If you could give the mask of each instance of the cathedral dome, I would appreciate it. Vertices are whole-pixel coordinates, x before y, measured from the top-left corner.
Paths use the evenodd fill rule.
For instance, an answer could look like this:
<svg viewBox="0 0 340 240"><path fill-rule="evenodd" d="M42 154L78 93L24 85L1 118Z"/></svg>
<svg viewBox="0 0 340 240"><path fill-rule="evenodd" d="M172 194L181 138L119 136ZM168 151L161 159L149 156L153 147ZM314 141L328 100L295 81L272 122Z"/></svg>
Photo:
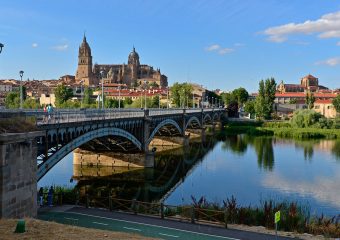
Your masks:
<svg viewBox="0 0 340 240"><path fill-rule="evenodd" d="M129 54L128 59L128 64L134 64L139 65L139 56L137 52L136 53L134 46L133 49L131 53Z"/></svg>

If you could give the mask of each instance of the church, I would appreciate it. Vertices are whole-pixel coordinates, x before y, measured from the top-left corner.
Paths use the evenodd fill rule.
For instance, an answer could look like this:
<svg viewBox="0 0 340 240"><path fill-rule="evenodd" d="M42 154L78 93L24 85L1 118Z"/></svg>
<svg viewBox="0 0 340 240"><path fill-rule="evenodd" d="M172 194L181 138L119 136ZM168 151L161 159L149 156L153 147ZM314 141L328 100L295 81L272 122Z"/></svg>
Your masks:
<svg viewBox="0 0 340 240"><path fill-rule="evenodd" d="M129 87L137 87L145 82L149 84L163 88L167 87L168 85L167 77L161 73L160 69L155 70L152 66L140 64L139 56L134 47L128 57L128 64L92 64L92 58L91 49L84 34L83 40L79 48L78 59L78 65L75 80L78 82L83 81L85 86L95 86L100 84L102 79L105 84L125 84Z"/></svg>

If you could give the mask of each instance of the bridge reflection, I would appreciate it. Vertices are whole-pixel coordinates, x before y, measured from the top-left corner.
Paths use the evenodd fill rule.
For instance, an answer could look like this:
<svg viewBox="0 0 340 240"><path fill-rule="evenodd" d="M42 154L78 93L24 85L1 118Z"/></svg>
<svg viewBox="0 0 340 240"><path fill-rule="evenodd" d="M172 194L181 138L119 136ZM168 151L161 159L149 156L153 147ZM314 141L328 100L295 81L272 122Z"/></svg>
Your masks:
<svg viewBox="0 0 340 240"><path fill-rule="evenodd" d="M91 197L107 198L109 196L122 199L134 199L142 201L150 202L162 200L169 194L189 175L191 171L204 157L213 148L217 141L211 136L207 136L206 141L202 141L200 137L192 140L186 148L180 147L173 149L162 151L157 150L155 157L155 164L154 168L143 168L132 166L118 167L98 166L86 166L74 165L74 179L78 180L76 187L80 193L80 197L83 201L87 194ZM135 159L137 156L133 156Z"/></svg>

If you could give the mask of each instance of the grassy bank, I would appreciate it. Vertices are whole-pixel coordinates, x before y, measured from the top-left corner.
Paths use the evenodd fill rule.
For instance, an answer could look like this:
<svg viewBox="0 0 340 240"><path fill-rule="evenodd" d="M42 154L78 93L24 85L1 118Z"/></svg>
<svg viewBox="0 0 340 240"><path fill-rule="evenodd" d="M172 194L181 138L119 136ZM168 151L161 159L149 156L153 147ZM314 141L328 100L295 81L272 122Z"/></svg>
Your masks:
<svg viewBox="0 0 340 240"><path fill-rule="evenodd" d="M250 226L264 226L269 229L275 229L274 218L275 212L280 211L281 213L281 219L279 223L279 229L285 231L303 233L309 233L315 235L322 235L325 237L340 237L340 215L332 217L318 216L311 216L310 213L309 207L295 202L268 200L262 201L258 207L254 207L250 206L246 207L240 206L237 202L236 198L232 196L231 198L224 199L222 204L207 201L204 196L197 200L192 196L193 204L196 210L195 219L207 220L213 217L222 222L227 221L228 224L244 224Z"/></svg>
<svg viewBox="0 0 340 240"><path fill-rule="evenodd" d="M289 122L236 122L234 123L228 123L223 130L223 134L231 135L232 134L248 134L254 136L260 136L264 135L282 137L286 138L305 139L318 139L322 138L331 139L340 139L340 129L335 129L313 128L304 128L292 127Z"/></svg>

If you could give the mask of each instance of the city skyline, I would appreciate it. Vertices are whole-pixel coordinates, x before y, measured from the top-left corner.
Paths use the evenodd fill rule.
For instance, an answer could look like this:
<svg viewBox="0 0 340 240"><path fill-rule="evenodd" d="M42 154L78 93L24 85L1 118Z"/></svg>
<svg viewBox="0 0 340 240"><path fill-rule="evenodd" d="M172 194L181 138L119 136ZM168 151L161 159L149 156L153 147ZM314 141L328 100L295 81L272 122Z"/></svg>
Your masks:
<svg viewBox="0 0 340 240"><path fill-rule="evenodd" d="M134 45L139 54L141 63L150 63L168 76L169 84L186 81L200 84L210 89L232 90L238 87L244 87L251 92L255 92L261 79L274 77L278 83L282 80L286 83L295 83L309 73L319 78L320 84L332 89L339 88L340 52L340 30L340 4L335 2L311 1L235 1L103 1L96 5L90 1L69 1L47 2L43 1L25 2L4 0L0 12L0 40L5 46L0 56L0 79L12 78L19 79L19 70L25 70L24 79L56 79L65 74L76 75L78 49L85 31L92 50L93 63L127 63L127 55Z"/></svg>

